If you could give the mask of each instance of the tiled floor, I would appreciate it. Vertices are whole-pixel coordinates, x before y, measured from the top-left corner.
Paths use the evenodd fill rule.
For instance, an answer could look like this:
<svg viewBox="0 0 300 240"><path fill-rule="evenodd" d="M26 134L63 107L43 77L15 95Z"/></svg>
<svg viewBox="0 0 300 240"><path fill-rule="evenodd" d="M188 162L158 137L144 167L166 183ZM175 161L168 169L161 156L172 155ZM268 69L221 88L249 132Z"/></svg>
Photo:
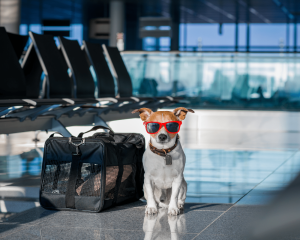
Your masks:
<svg viewBox="0 0 300 240"><path fill-rule="evenodd" d="M38 196L39 175L43 148L43 143L48 136L45 132L38 135L40 142L33 142L36 133L13 134L9 136L0 135L0 147L2 155L0 159L0 208L2 219L0 225L0 238L11 239L231 239L245 239L243 235L256 212L260 209L260 205L267 203L297 175L300 169L300 133L291 132L252 132L218 131L204 131L182 130L180 136L187 158L187 162L184 174L188 184L187 203L183 213L176 217L169 217L162 208L156 216L145 216L143 202L110 209L98 214L47 211L39 207Z"/></svg>

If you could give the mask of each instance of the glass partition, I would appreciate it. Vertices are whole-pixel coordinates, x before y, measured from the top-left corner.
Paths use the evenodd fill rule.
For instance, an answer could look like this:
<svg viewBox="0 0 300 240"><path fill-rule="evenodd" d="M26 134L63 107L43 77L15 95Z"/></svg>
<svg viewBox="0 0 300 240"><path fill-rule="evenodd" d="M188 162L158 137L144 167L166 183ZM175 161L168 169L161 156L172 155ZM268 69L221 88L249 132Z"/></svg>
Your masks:
<svg viewBox="0 0 300 240"><path fill-rule="evenodd" d="M200 107L219 108L268 109L300 109L300 55L291 53L274 53L270 54L256 53L173 53L151 52L124 52L122 55L133 82L134 95L139 96L183 96L188 98L194 108Z"/></svg>

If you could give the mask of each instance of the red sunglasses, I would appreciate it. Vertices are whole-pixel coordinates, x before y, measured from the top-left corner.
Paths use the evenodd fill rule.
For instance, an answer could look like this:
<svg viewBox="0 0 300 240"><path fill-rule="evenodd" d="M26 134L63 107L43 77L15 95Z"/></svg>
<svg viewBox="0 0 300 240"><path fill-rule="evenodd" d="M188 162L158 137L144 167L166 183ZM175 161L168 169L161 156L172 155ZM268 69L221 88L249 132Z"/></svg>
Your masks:
<svg viewBox="0 0 300 240"><path fill-rule="evenodd" d="M144 122L145 127L148 134L154 134L158 132L162 127L163 125L167 132L168 132L172 134L178 133L180 129L180 127L182 123L181 121L171 121L163 123L157 122Z"/></svg>

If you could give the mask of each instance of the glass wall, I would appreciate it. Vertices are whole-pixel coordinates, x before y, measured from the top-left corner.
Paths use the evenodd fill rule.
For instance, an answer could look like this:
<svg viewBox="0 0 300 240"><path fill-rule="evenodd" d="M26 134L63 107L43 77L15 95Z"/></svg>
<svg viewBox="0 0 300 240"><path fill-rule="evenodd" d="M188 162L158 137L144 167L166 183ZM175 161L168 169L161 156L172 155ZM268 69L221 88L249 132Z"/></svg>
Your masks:
<svg viewBox="0 0 300 240"><path fill-rule="evenodd" d="M158 38L152 37L145 37L147 38L143 38L143 50L148 51L169 51L170 49L171 41L170 37L162 37Z"/></svg>
<svg viewBox="0 0 300 240"><path fill-rule="evenodd" d="M183 53L179 54L163 53L155 53L141 54L126 52L122 54L133 82L134 95L141 96L186 96L191 102L193 107L226 108L267 109L300 109L300 54L288 54L230 53Z"/></svg>
<svg viewBox="0 0 300 240"><path fill-rule="evenodd" d="M249 26L249 31L246 23L239 23L236 28L236 24L219 24L215 23L207 24L202 24L189 23L185 24L180 24L180 51L235 51L270 52L294 52L300 44L300 25L291 23L269 24L271 23L251 23Z"/></svg>
<svg viewBox="0 0 300 240"><path fill-rule="evenodd" d="M250 24L250 42L251 50L254 51L285 51L288 43L289 37L288 35L287 37L287 29L288 25L286 24Z"/></svg>
<svg viewBox="0 0 300 240"><path fill-rule="evenodd" d="M83 36L83 25L81 24L72 24L68 27L52 27L51 30L56 31L65 31L65 30L69 31L69 37L63 36L69 39L75 40L79 40L78 41L80 45L82 44ZM28 31L31 31L38 34L43 34L43 26L40 24L30 24L29 26L26 24L21 24L19 30L20 28L19 33L21 35L28 35Z"/></svg>
<svg viewBox="0 0 300 240"><path fill-rule="evenodd" d="M209 51L213 51L216 49L224 51L233 51L235 44L235 24L181 24L180 29L180 50L185 51L200 51L204 50Z"/></svg>

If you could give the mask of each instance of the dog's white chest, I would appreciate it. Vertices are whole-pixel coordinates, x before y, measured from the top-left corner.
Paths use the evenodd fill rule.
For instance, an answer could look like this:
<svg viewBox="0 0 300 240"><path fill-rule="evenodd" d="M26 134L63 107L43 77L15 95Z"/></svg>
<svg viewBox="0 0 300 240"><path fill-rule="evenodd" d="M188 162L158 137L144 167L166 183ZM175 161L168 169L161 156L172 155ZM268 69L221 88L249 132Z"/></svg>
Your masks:
<svg viewBox="0 0 300 240"><path fill-rule="evenodd" d="M164 189L171 188L173 180L180 174L178 170L175 167L174 169L174 165L166 165L168 166L163 166L159 169L153 169L151 172L151 178L157 187Z"/></svg>
<svg viewBox="0 0 300 240"><path fill-rule="evenodd" d="M148 148L146 150L143 158L143 162L146 175L152 180L157 187L164 189L171 188L174 180L176 178L183 173L185 162L185 157L184 153L180 144L169 154L172 158L172 165L166 165L166 161L165 161L164 157L158 155L154 153Z"/></svg>

